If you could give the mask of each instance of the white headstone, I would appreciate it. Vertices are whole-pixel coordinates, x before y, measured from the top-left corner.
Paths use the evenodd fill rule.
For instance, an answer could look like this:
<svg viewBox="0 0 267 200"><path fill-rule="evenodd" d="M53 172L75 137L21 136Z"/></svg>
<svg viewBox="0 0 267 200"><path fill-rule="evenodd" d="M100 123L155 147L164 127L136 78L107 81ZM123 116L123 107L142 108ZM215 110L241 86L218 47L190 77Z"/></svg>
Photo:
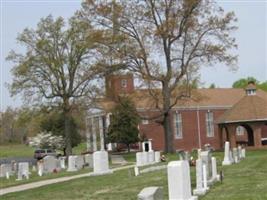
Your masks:
<svg viewBox="0 0 267 200"><path fill-rule="evenodd" d="M230 144L227 140L225 143L224 155L224 159L222 163L222 165L231 165L232 163L230 157Z"/></svg>
<svg viewBox="0 0 267 200"><path fill-rule="evenodd" d="M156 163L160 162L160 151L155 151L155 161Z"/></svg>
<svg viewBox="0 0 267 200"><path fill-rule="evenodd" d="M10 172L6 172L6 179L9 179L10 177Z"/></svg>
<svg viewBox="0 0 267 200"><path fill-rule="evenodd" d="M212 171L211 167L212 169L211 162L211 152L209 151L202 151L201 154L202 164L205 165L206 165L206 171L208 182L210 182L212 177Z"/></svg>
<svg viewBox="0 0 267 200"><path fill-rule="evenodd" d="M230 149L229 154L231 155L229 156L230 158L231 163L234 163L233 153Z"/></svg>
<svg viewBox="0 0 267 200"><path fill-rule="evenodd" d="M149 163L148 160L148 152L142 152L142 161L143 165L147 165Z"/></svg>
<svg viewBox="0 0 267 200"><path fill-rule="evenodd" d="M86 154L84 158L85 159L85 163L88 164L89 167L92 168L93 168L93 154Z"/></svg>
<svg viewBox="0 0 267 200"><path fill-rule="evenodd" d="M37 164L38 171L38 175L41 176L43 175L44 167L43 161L38 161Z"/></svg>
<svg viewBox="0 0 267 200"><path fill-rule="evenodd" d="M82 169L84 165L84 157L82 155L78 155L76 158L75 163L77 171L78 170Z"/></svg>
<svg viewBox="0 0 267 200"><path fill-rule="evenodd" d="M138 200L163 200L163 191L161 187L146 187L148 188L144 188L138 195Z"/></svg>
<svg viewBox="0 0 267 200"><path fill-rule="evenodd" d="M61 169L65 169L66 167L65 163L66 161L66 157L60 157L59 160L60 161L60 165Z"/></svg>
<svg viewBox="0 0 267 200"><path fill-rule="evenodd" d="M142 166L143 164L143 152L137 152L136 155L136 165L138 166Z"/></svg>
<svg viewBox="0 0 267 200"><path fill-rule="evenodd" d="M173 162L169 162L167 172L168 170L168 183L169 199L172 200L197 200L197 197L191 195L191 189L190 170L188 161L171 161Z"/></svg>
<svg viewBox="0 0 267 200"><path fill-rule="evenodd" d="M207 191L205 187L204 189L203 180L203 172L202 161L201 159L197 159L196 162L196 188L197 189L193 190L193 194L196 195L204 195L206 192Z"/></svg>
<svg viewBox="0 0 267 200"><path fill-rule="evenodd" d="M242 148L239 144L238 149L238 160L241 160L242 156L241 155Z"/></svg>
<svg viewBox="0 0 267 200"><path fill-rule="evenodd" d="M213 181L219 181L220 177L217 173L217 165L216 158L214 157L212 157L212 177Z"/></svg>
<svg viewBox="0 0 267 200"><path fill-rule="evenodd" d="M93 157L94 173L97 174L101 174L112 173L112 170L109 169L109 165L108 154L106 151L97 151L93 153Z"/></svg>
<svg viewBox="0 0 267 200"><path fill-rule="evenodd" d="M0 167L0 177L6 177L6 174L8 171L9 175L12 173L12 165L10 164L1 164Z"/></svg>
<svg viewBox="0 0 267 200"><path fill-rule="evenodd" d="M149 151L148 154L148 163L152 164L153 163L155 162L155 154L153 150L151 151Z"/></svg>
<svg viewBox="0 0 267 200"><path fill-rule="evenodd" d="M27 179L29 179L29 163L27 162L20 162L22 163L18 163L18 179L16 180L21 180L25 177Z"/></svg>
<svg viewBox="0 0 267 200"><path fill-rule="evenodd" d="M198 159L201 159L201 154L202 150L200 149L197 150Z"/></svg>
<svg viewBox="0 0 267 200"><path fill-rule="evenodd" d="M242 158L245 158L246 156L246 149L244 148L242 148L241 153Z"/></svg>
<svg viewBox="0 0 267 200"><path fill-rule="evenodd" d="M77 171L76 164L76 160L77 156L69 156L68 161L68 167L67 171Z"/></svg>
<svg viewBox="0 0 267 200"><path fill-rule="evenodd" d="M59 170L58 167L58 162L56 158L52 156L45 156L43 159L43 172L46 173L51 173L55 172Z"/></svg>
<svg viewBox="0 0 267 200"><path fill-rule="evenodd" d="M139 169L136 165L134 168L135 176L138 176L139 174Z"/></svg>
<svg viewBox="0 0 267 200"><path fill-rule="evenodd" d="M203 167L203 186L205 190L206 190L210 189L208 187L207 172L206 166L204 163L202 167Z"/></svg>
<svg viewBox="0 0 267 200"><path fill-rule="evenodd" d="M238 149L237 148L233 148L233 158L235 163L239 163Z"/></svg>

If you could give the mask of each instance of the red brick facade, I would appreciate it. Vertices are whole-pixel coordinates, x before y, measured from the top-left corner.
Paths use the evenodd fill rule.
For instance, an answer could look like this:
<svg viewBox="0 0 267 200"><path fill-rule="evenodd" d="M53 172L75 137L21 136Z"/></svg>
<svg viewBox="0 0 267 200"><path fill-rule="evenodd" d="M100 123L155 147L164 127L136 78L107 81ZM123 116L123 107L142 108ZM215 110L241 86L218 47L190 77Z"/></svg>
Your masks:
<svg viewBox="0 0 267 200"><path fill-rule="evenodd" d="M172 126L172 130L174 137L174 149L176 150L181 149L186 150L190 150L198 148L203 148L205 144L209 144L215 149L221 149L223 143L227 138L225 131L220 135L219 127L216 123L217 119L230 108L228 102L225 106L213 104L209 106L202 106L180 107L178 106L173 108L171 114ZM130 73L126 75L113 75L106 78L106 89L107 97L115 100L116 96L123 94L129 94L134 92L134 84L133 77ZM141 123L139 126L140 134L143 135L148 139L152 139L152 145L154 150L164 150L164 131L162 126L160 123L150 120L147 124ZM175 124L174 115L176 112L180 113L181 118L182 130L182 137L178 139L175 136ZM213 136L209 137L207 135L207 127L206 116L208 112L213 113L213 122L214 132ZM248 137L246 131L245 131L243 135L236 135L234 127L227 139L231 140L233 133L235 136L235 142L244 142L248 141ZM137 108L141 116L149 117L158 114L157 111L148 110L148 108ZM258 135L257 137L267 138L267 125L262 125L261 130L261 137L258 133L254 133ZM126 80L124 83L121 81Z"/></svg>

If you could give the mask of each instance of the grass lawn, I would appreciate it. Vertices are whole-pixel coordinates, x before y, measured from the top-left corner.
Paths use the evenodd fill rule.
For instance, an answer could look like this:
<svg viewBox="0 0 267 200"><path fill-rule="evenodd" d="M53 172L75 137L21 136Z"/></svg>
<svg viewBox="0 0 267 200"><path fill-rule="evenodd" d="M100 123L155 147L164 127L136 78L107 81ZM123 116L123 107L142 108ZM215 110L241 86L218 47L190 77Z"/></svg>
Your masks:
<svg viewBox="0 0 267 200"><path fill-rule="evenodd" d="M0 145L0 158L7 157L33 157L34 152L34 148L27 146L23 144L6 144L4 145Z"/></svg>
<svg viewBox="0 0 267 200"><path fill-rule="evenodd" d="M143 174L137 177L132 176L129 170L122 170L106 176L88 177L61 183L46 186L22 192L8 194L1 197L1 200L9 200L13 199L28 200L63 199L68 200L72 199L87 200L127 200L136 199L137 195L144 187L153 186L162 186L164 191L164 199L168 199L167 175L166 170L162 170ZM219 165L218 170L223 170L225 177L223 183L216 183L207 194L199 199L204 200L263 200L267 199L267 195L266 191L267 185L267 165L267 151L261 150L247 152L247 158L238 164L224 167L220 166L222 159L223 153L219 152L213 154L217 159ZM195 188L195 169L191 167L191 178L192 188ZM167 155L170 160L176 157L175 155Z"/></svg>

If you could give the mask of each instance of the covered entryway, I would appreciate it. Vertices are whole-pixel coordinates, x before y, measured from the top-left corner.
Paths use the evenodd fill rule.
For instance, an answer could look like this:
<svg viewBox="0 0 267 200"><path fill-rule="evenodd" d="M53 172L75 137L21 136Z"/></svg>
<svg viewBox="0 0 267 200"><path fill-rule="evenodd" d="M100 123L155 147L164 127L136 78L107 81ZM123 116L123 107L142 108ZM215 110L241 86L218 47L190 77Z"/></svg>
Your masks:
<svg viewBox="0 0 267 200"><path fill-rule="evenodd" d="M231 142L230 143L231 147L236 147L238 143L236 133L237 127L241 126L245 128L247 136L247 139L244 145L252 147L256 147L258 148L262 146L262 139L265 135L264 129L266 129L267 117L267 101L256 94L256 88L254 84L250 83L246 89L246 95L237 103L230 109L225 112L217 121L219 128L219 133L221 140L221 145L222 149L225 139Z"/></svg>

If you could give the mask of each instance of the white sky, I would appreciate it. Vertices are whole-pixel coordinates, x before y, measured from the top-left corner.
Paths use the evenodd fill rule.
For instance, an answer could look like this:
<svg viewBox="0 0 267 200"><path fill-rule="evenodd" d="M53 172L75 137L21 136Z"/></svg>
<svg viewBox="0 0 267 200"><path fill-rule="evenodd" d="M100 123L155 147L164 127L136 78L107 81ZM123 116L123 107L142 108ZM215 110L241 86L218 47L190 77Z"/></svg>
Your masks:
<svg viewBox="0 0 267 200"><path fill-rule="evenodd" d="M232 83L237 80L244 77L253 76L260 81L267 81L267 0L237 0L233 1L227 0L216 0L226 11L234 11L238 19L237 25L239 28L235 35L239 47L238 51L239 59L239 69L235 72L230 71L228 67L222 65L206 68L203 66L200 72L201 76L201 81L207 86L214 82L219 87L231 87ZM13 64L4 60L10 50L13 49L21 52L23 50L16 42L17 35L26 27L35 28L40 19L41 18L51 14L55 17L60 16L67 18L73 15L74 12L80 8L80 0L34 0L30 1L26 0L0 0L0 18L1 22L0 39L0 51L1 68L0 75L0 110L4 110L8 106L17 107L23 104L22 103L19 97L11 98L5 84L7 83L11 83L12 79L10 72Z"/></svg>

